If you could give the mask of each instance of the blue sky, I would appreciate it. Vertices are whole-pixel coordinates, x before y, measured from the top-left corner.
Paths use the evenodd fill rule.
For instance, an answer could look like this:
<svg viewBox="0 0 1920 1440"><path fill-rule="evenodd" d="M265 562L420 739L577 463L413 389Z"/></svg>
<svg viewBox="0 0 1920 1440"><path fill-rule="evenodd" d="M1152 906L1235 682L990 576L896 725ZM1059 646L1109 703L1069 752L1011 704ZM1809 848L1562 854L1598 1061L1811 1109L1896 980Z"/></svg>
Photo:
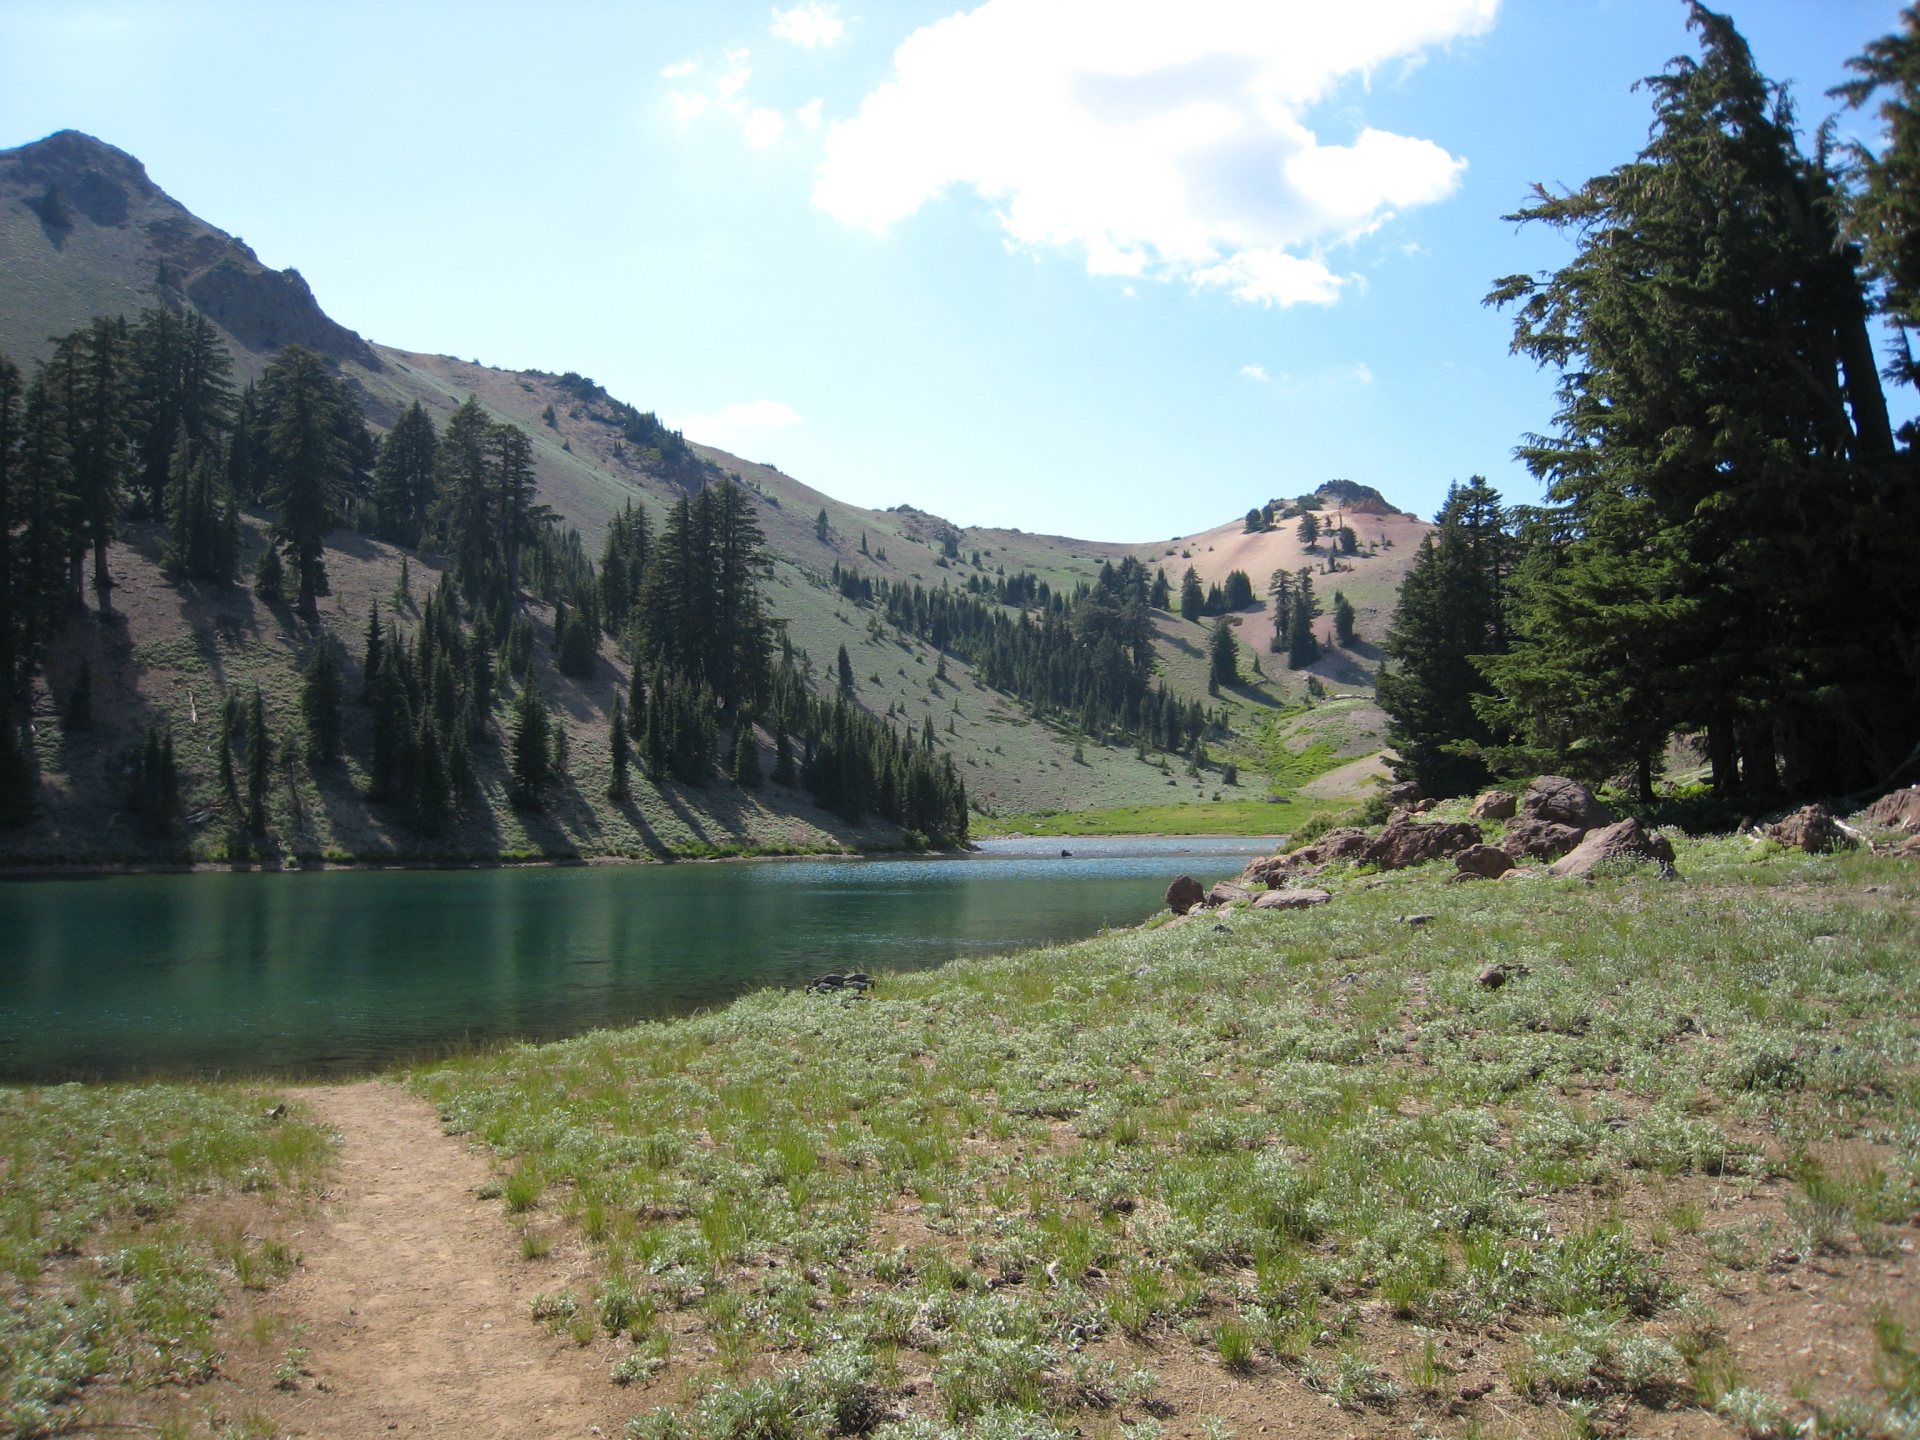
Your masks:
<svg viewBox="0 0 1920 1440"><path fill-rule="evenodd" d="M1192 531L1341 475L1430 514L1450 481L1482 472L1514 500L1539 497L1511 448L1551 419L1551 379L1508 353L1509 321L1479 303L1495 277L1563 259L1552 238L1504 223L1534 180L1572 184L1630 158L1647 135L1648 101L1632 84L1690 46L1680 0L1017 0L863 3L127 5L0 2L0 147L77 127L131 152L189 209L248 240L268 265L299 267L330 314L376 341L518 368L577 369L686 430L861 505L913 504L956 520L1133 542ZM1866 41L1895 27L1896 0L1729 0L1765 72L1792 85L1808 128L1837 108L1823 95ZM1842 115L1842 133L1872 138L1867 117Z"/></svg>

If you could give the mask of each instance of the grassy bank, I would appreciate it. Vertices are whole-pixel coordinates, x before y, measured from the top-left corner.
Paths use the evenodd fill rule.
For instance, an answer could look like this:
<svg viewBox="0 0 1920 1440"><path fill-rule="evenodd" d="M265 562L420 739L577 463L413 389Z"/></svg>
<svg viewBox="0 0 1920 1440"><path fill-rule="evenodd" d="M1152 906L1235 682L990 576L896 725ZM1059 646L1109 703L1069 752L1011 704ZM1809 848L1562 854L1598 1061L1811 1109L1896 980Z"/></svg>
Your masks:
<svg viewBox="0 0 1920 1440"><path fill-rule="evenodd" d="M1912 864L1857 855L1811 859L1735 838L1682 843L1679 876L1447 884L1448 868L1323 876L1335 898L1316 912L1211 912L1059 948L883 979L871 1000L767 992L703 1017L460 1058L412 1074L455 1132L488 1149L520 1256L535 1266L570 1234L589 1244L588 1278L548 1289L526 1320L601 1346L642 1440L815 1440L873 1432L883 1440L1167 1440L1283 1432L1451 1435L1903 1435L1920 1430L1920 951L1913 942L1920 878ZM271 1287L297 1260L288 1211L326 1171L325 1140L259 1087L155 1086L0 1090L0 1434L134 1430L265 1437L270 1419L206 1408L231 1346L296 1361L298 1336L274 1328Z"/></svg>
<svg viewBox="0 0 1920 1440"><path fill-rule="evenodd" d="M271 1224L272 1206L303 1194L325 1169L328 1149L320 1132L275 1108L278 1097L255 1088L157 1085L0 1089L0 1378L0 1435L29 1437L111 1422L114 1396L88 1407L88 1386L101 1377L127 1392L191 1386L215 1374L224 1344L216 1326L230 1291L266 1288L289 1273L297 1257Z"/></svg>
<svg viewBox="0 0 1920 1440"><path fill-rule="evenodd" d="M974 818L971 837L977 839L1019 835L1052 836L1269 836L1289 833L1329 806L1295 802L1271 802L1259 799L1222 799L1216 802L1131 806L1102 809Z"/></svg>
<svg viewBox="0 0 1920 1440"><path fill-rule="evenodd" d="M633 1387L633 1435L659 1440L884 1433L887 1438L1224 1435L1266 1422L1432 1434L1783 1433L1793 1419L1860 1436L1918 1423L1920 1294L1906 1266L1920 1200L1920 979L1913 867L1865 857L1808 860L1732 839L1682 844L1681 877L1447 884L1444 869L1336 877L1333 903L1309 914L1232 912L884 982L870 1001L765 993L712 1016L439 1065L416 1076L450 1124L497 1156L502 1203L531 1233L576 1226L600 1256L595 1285L545 1297L535 1318L580 1337L624 1336L612 1378Z"/></svg>

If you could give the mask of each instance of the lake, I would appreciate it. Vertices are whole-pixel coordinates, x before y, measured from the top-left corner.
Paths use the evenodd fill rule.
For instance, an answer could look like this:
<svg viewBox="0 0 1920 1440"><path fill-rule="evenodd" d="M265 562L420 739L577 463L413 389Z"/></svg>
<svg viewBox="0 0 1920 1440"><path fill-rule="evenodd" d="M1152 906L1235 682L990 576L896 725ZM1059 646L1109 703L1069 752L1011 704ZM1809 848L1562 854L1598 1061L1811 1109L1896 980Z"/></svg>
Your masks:
<svg viewBox="0 0 1920 1440"><path fill-rule="evenodd" d="M991 840L975 856L444 871L227 873L0 881L0 1081L258 1075L300 1077L351 1074L504 1038L550 1038L713 1007L751 989L801 984L832 969L915 970L963 957L1066 941L1137 923L1163 904L1166 883L1184 871L1209 884L1273 848L1270 839Z"/></svg>

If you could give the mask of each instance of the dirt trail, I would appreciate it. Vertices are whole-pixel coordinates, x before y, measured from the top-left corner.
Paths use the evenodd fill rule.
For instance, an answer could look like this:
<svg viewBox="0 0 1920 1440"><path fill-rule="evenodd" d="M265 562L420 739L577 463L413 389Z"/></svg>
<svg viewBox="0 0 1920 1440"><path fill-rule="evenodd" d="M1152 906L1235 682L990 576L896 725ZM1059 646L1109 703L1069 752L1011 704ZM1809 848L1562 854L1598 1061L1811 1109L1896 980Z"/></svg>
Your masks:
<svg viewBox="0 0 1920 1440"><path fill-rule="evenodd" d="M303 1259L298 1273L275 1297L274 1307L300 1325L310 1378L271 1403L283 1428L297 1434L332 1437L404 1435L482 1440L511 1437L618 1435L632 1407L618 1399L597 1346L581 1348L532 1324L529 1311L535 1294L564 1284L553 1261L526 1264L497 1201L480 1201L474 1191L489 1175L484 1159L444 1133L430 1105L396 1086L372 1082L292 1092L342 1139L336 1178L320 1209L296 1242Z"/></svg>

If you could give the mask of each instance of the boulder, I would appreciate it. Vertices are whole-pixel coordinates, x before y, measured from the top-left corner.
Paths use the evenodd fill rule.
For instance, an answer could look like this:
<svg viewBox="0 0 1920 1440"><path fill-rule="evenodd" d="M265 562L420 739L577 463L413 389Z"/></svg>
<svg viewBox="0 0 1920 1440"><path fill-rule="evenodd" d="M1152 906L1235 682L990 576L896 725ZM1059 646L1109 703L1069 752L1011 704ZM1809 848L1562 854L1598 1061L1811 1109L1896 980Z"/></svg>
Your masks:
<svg viewBox="0 0 1920 1440"><path fill-rule="evenodd" d="M1587 878L1598 868L1609 863L1658 863L1663 873L1672 874L1674 853L1669 842L1656 832L1645 830L1636 819L1630 818L1589 832L1572 852L1548 868L1548 874L1560 877Z"/></svg>
<svg viewBox="0 0 1920 1440"><path fill-rule="evenodd" d="M1469 811L1470 818L1477 820L1508 820L1516 814L1518 802L1516 796L1510 791L1495 789L1483 793L1475 799Z"/></svg>
<svg viewBox="0 0 1920 1440"><path fill-rule="evenodd" d="M1863 825L1871 829L1894 830L1910 833L1920 833L1920 784L1890 793L1877 800L1863 811L1859 818Z"/></svg>
<svg viewBox="0 0 1920 1440"><path fill-rule="evenodd" d="M1357 858L1368 846L1370 838L1366 830L1356 827L1341 827L1327 832L1314 842L1299 848L1280 858L1289 862L1289 868L1326 864L1335 860L1349 860Z"/></svg>
<svg viewBox="0 0 1920 1440"><path fill-rule="evenodd" d="M1284 883L1293 864L1290 857L1282 854L1254 859L1242 872L1241 881L1251 887L1278 886Z"/></svg>
<svg viewBox="0 0 1920 1440"><path fill-rule="evenodd" d="M1215 884L1207 894L1206 903L1211 906L1219 906L1248 901L1252 896L1252 891L1246 886L1233 881L1222 881Z"/></svg>
<svg viewBox="0 0 1920 1440"><path fill-rule="evenodd" d="M1463 822L1443 822L1424 824L1406 819L1388 825L1362 852L1362 858L1383 870L1400 869L1453 855L1480 842L1480 833L1477 826Z"/></svg>
<svg viewBox="0 0 1920 1440"><path fill-rule="evenodd" d="M1254 898L1253 907L1257 909L1303 909L1328 903L1331 898L1330 893L1322 889L1272 889Z"/></svg>
<svg viewBox="0 0 1920 1440"><path fill-rule="evenodd" d="M1170 884L1166 893L1166 905L1176 915L1185 915L1203 902L1205 893L1197 881L1189 875L1181 875Z"/></svg>
<svg viewBox="0 0 1920 1440"><path fill-rule="evenodd" d="M1453 859L1460 874L1484 878L1497 878L1513 868L1513 861L1505 851L1491 845L1475 844L1455 854Z"/></svg>
<svg viewBox="0 0 1920 1440"><path fill-rule="evenodd" d="M1612 823L1617 817L1584 786L1566 777L1542 775L1533 781L1519 803L1519 819L1541 821L1574 827L1582 833Z"/></svg>
<svg viewBox="0 0 1920 1440"><path fill-rule="evenodd" d="M1423 798L1423 792L1417 782L1408 781L1395 784L1388 788L1386 792L1388 798L1394 805L1411 807Z"/></svg>
<svg viewBox="0 0 1920 1440"><path fill-rule="evenodd" d="M1578 827L1554 822L1517 817L1509 821L1507 834L1499 847L1516 861L1526 858L1553 860L1565 854L1578 844L1586 832Z"/></svg>
<svg viewBox="0 0 1920 1440"><path fill-rule="evenodd" d="M1765 829L1765 834L1777 843L1811 853L1822 853L1851 846L1855 841L1842 830L1832 813L1824 805L1810 804Z"/></svg>

